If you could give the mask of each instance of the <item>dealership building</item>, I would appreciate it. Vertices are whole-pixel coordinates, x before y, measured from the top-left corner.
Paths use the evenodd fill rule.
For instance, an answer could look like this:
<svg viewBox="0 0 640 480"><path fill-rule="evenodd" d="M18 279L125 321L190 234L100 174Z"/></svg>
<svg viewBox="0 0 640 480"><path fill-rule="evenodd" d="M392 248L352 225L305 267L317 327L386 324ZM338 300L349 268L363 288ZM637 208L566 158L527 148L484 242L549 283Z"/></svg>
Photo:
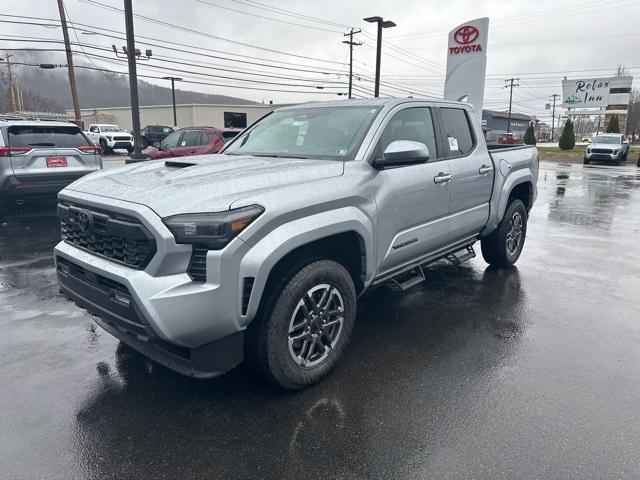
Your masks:
<svg viewBox="0 0 640 480"><path fill-rule="evenodd" d="M508 112L495 111L491 110L483 110L481 124L486 140L490 142L496 141L497 137L508 131L509 117ZM519 138L523 137L529 124L532 120L531 116L512 112L511 117L510 131Z"/></svg>

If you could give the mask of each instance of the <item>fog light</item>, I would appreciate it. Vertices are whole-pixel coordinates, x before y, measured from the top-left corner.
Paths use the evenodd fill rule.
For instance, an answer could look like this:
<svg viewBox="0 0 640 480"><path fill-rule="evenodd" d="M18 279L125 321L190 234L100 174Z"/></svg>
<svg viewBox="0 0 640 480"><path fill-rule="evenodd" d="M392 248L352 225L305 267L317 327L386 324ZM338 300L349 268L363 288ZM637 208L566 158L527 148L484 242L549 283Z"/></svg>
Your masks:
<svg viewBox="0 0 640 480"><path fill-rule="evenodd" d="M113 299L119 303L120 303L126 306L130 306L130 299L127 297L123 295L118 293L114 293L113 295Z"/></svg>

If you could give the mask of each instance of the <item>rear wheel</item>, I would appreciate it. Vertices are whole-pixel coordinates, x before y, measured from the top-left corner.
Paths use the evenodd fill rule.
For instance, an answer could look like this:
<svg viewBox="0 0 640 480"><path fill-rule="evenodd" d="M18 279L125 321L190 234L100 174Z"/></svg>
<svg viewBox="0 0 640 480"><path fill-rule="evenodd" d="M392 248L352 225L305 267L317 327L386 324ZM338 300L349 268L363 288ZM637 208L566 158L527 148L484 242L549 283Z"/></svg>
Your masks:
<svg viewBox="0 0 640 480"><path fill-rule="evenodd" d="M499 267L509 267L516 263L522 251L525 241L527 225L527 211L522 201L514 198L508 206L502 219L495 231L481 241L481 246L482 254L485 261L491 265Z"/></svg>
<svg viewBox="0 0 640 480"><path fill-rule="evenodd" d="M353 282L347 270L339 263L329 260L311 260L295 262L284 277L268 292L263 311L249 326L247 352L250 361L265 378L286 389L300 389L318 382L330 373L342 354L348 342L355 322L356 312L356 294Z"/></svg>

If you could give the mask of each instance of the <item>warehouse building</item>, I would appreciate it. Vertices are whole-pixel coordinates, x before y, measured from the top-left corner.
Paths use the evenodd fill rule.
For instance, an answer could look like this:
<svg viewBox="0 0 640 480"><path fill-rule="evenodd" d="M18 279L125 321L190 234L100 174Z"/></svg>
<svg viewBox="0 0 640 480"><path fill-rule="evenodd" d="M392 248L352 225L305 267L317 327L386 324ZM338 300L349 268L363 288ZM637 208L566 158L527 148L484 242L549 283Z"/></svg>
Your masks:
<svg viewBox="0 0 640 480"><path fill-rule="evenodd" d="M509 116L508 112L495 111L491 110L483 110L482 119L482 127L485 137L488 142L494 142L498 136L508 131L508 120ZM510 131L519 138L523 138L527 128L532 119L530 116L513 112L511 114L511 126Z"/></svg>
<svg viewBox="0 0 640 480"><path fill-rule="evenodd" d="M238 105L190 104L176 105L177 127L203 126L244 128L271 111L278 106L272 104ZM128 131L132 130L131 107L109 107L107 108L99 108L81 109L81 114L85 127L92 123L109 123L116 124ZM173 107L169 104L159 106L140 106L140 122L142 127L149 125L173 125Z"/></svg>

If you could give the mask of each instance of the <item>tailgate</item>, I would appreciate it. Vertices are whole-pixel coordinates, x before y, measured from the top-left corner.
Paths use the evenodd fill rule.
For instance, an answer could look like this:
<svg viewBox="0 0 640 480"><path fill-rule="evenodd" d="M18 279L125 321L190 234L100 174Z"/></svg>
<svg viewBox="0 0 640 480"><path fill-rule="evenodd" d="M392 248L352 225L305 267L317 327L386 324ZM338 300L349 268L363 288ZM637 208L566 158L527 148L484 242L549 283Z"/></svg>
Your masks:
<svg viewBox="0 0 640 480"><path fill-rule="evenodd" d="M88 173L96 170L99 163L97 159L97 155L92 153L82 153L76 149L69 149L35 148L24 154L11 154L11 165L15 175L18 179L22 176L38 175L59 174L66 173L73 174Z"/></svg>

